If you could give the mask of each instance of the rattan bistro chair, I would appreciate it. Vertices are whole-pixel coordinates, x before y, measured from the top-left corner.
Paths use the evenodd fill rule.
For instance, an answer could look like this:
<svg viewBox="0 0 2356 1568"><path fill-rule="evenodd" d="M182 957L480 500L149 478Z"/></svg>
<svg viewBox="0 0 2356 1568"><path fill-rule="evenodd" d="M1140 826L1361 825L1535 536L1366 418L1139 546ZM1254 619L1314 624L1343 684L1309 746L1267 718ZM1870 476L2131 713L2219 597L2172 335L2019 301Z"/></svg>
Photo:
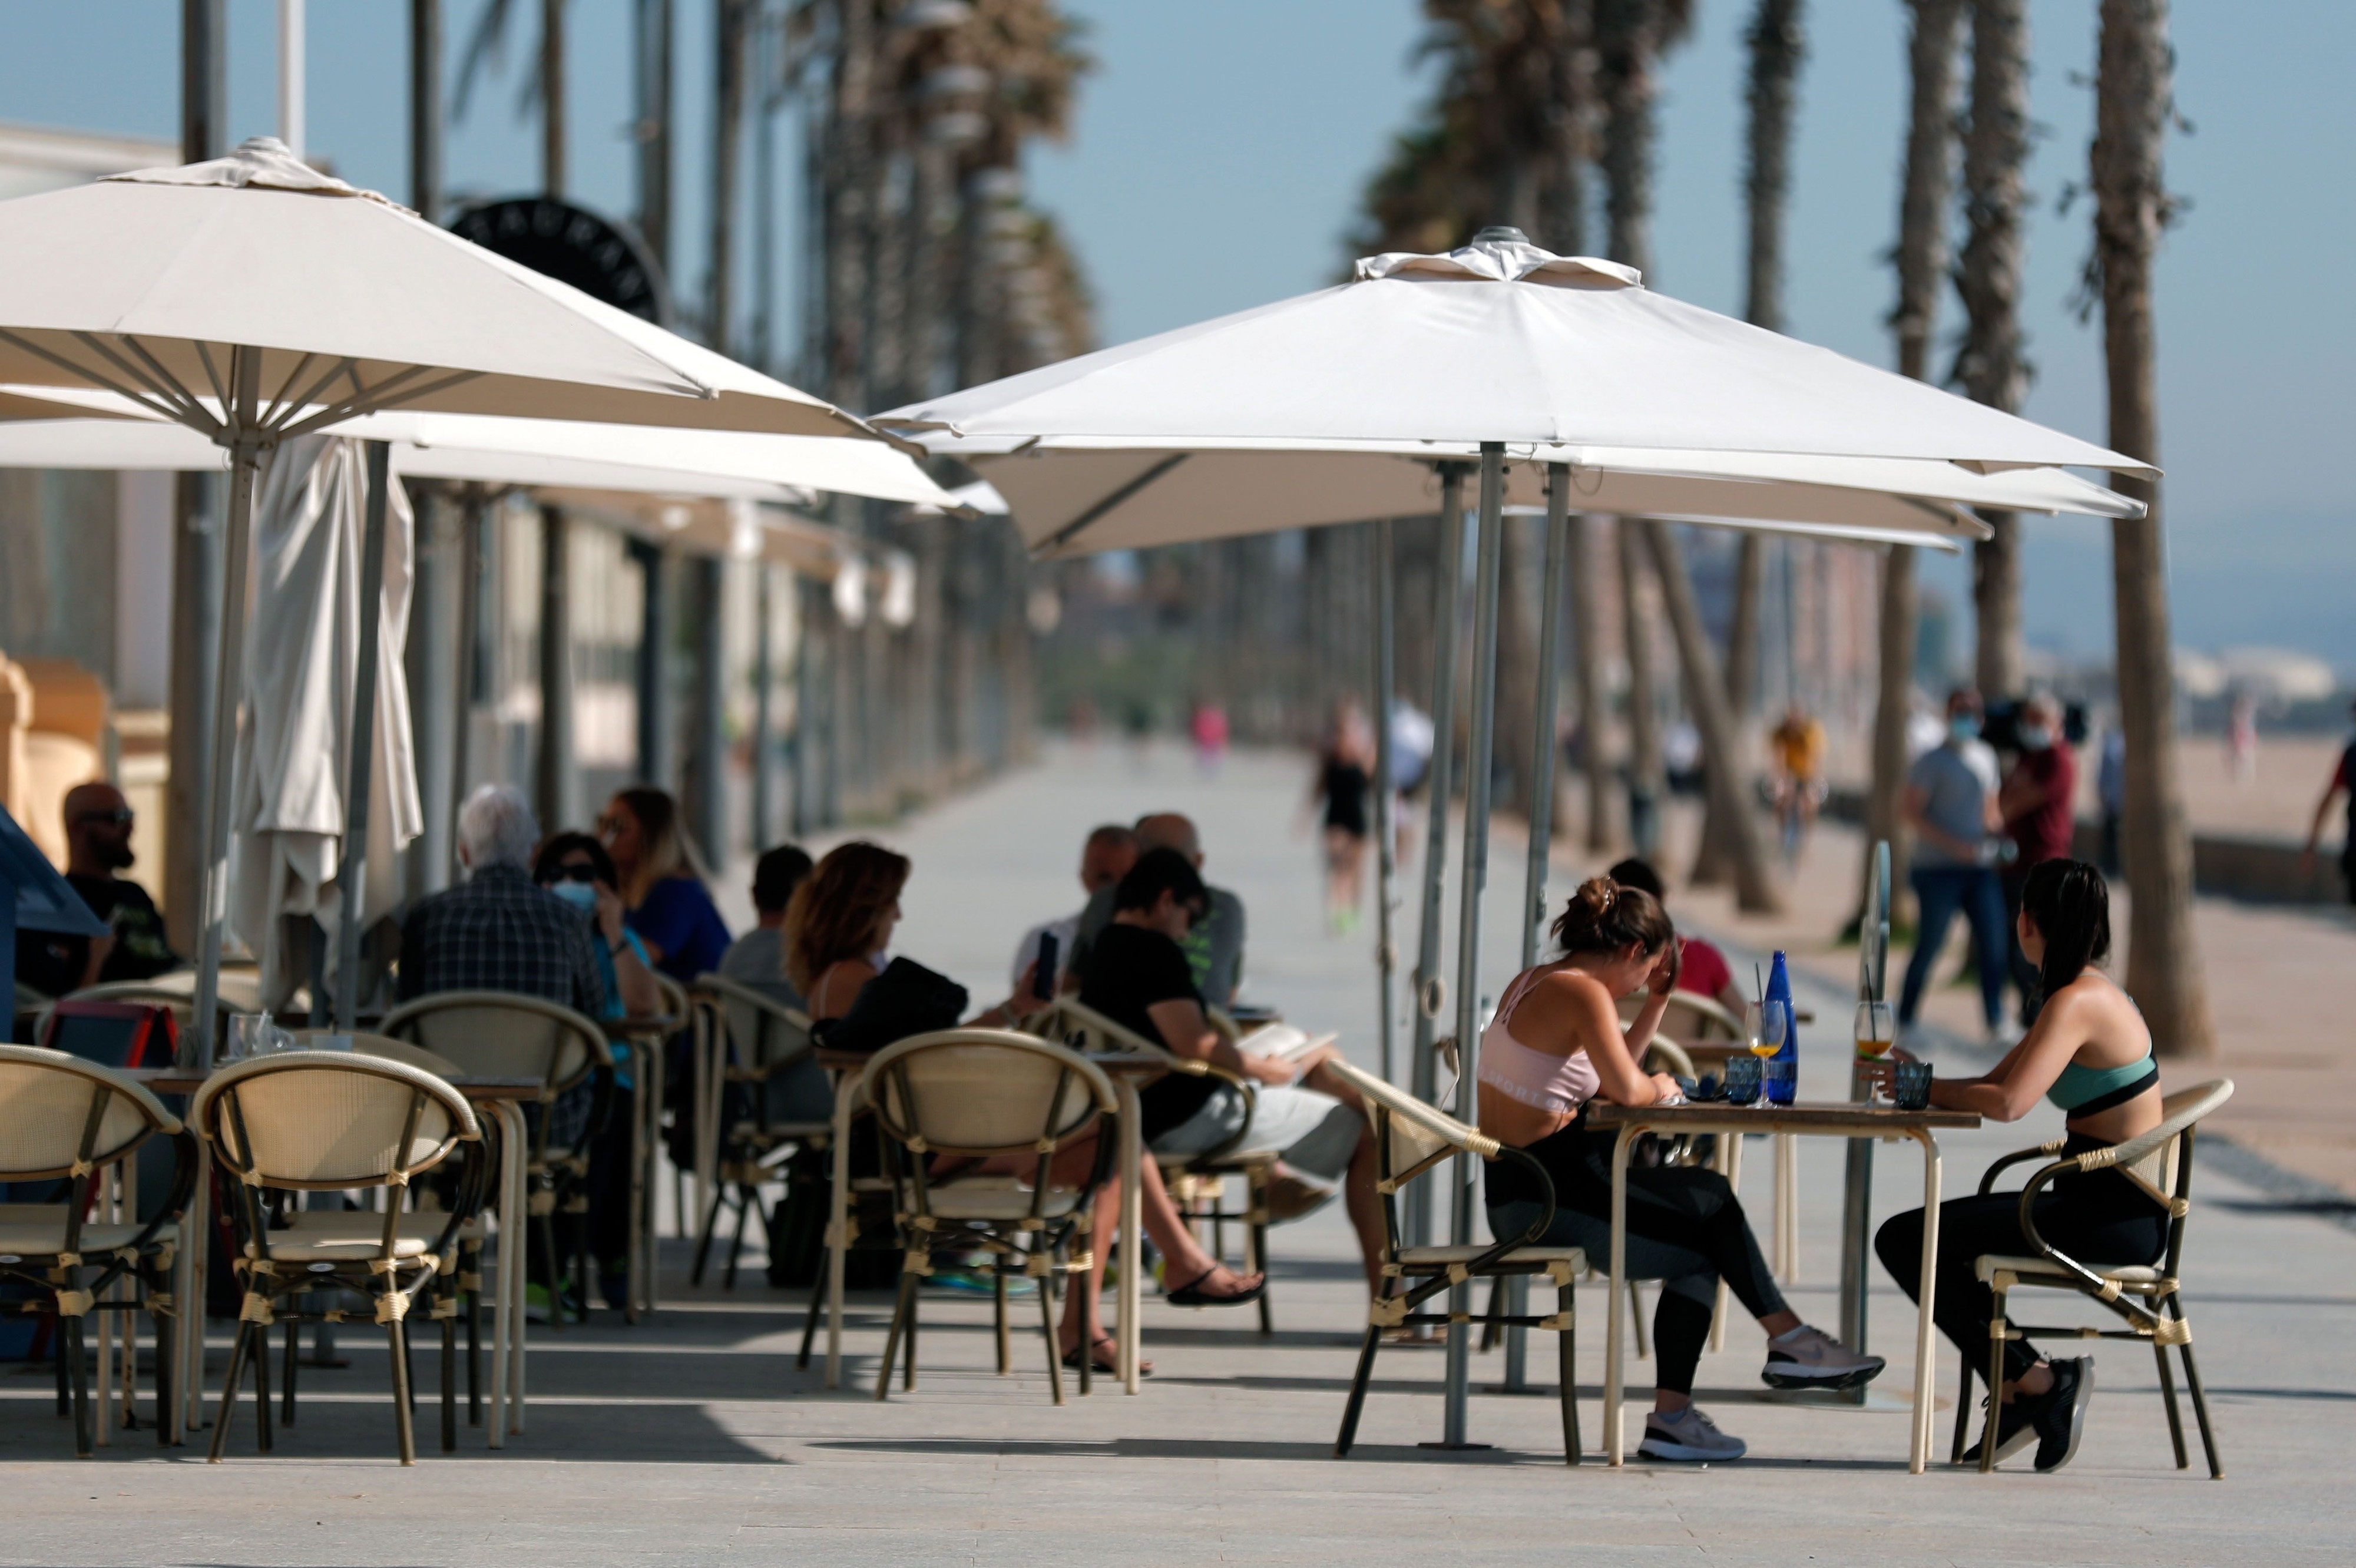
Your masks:
<svg viewBox="0 0 2356 1568"><path fill-rule="evenodd" d="M84 1321L92 1312L120 1311L128 1342L136 1312L147 1310L154 1328L158 1442L173 1442L171 1341L165 1321L176 1314L169 1276L195 1174L194 1143L182 1124L148 1090L118 1073L64 1052L0 1044L0 1183L59 1183L57 1202L0 1204L0 1281L33 1289L30 1297L7 1305L19 1313L53 1315L58 1325L60 1412L70 1403L78 1455L91 1455L95 1435ZM171 1192L148 1220L109 1223L88 1219L104 1181L156 1135L174 1140L176 1157ZM126 1299L106 1299L125 1280L134 1287Z"/></svg>
<svg viewBox="0 0 2356 1568"><path fill-rule="evenodd" d="M1558 1309L1554 1314L1497 1316L1493 1307L1493 1321L1558 1332L1562 1426L1568 1464L1578 1464L1581 1453L1576 1405L1574 1281L1586 1268L1585 1253L1579 1248L1534 1244L1552 1223L1554 1201L1551 1180L1533 1156L1489 1137L1372 1075L1338 1059L1329 1065L1360 1093L1375 1122L1378 1190L1383 1201L1386 1234L1382 1270L1385 1279L1408 1282L1406 1291L1370 1305L1365 1338L1336 1444L1336 1457L1346 1457L1355 1442L1375 1360L1387 1330L1453 1322L1457 1333L1468 1332L1473 1315L1418 1310L1454 1286L1484 1277L1545 1275L1556 1284ZM1407 1247L1400 1240L1397 1195L1408 1183L1466 1153L1489 1161L1506 1159L1526 1165L1547 1195L1546 1210L1525 1234L1483 1245Z"/></svg>
<svg viewBox="0 0 2356 1568"><path fill-rule="evenodd" d="M1225 1262L1226 1226L1239 1224L1245 1244L1241 1273L1265 1274L1268 1268L1269 1186L1282 1152L1258 1144L1254 1136L1258 1088L1256 1081L1211 1062L1176 1056L1160 1040L1145 1038L1070 996L1061 997L1025 1021L1026 1029L1079 1050L1141 1053L1169 1058L1173 1070L1218 1079L1241 1100L1243 1114L1236 1133L1210 1149L1194 1155L1162 1155L1147 1150L1159 1165L1173 1202L1197 1230L1208 1225L1207 1248L1213 1259ZM1214 1008L1205 1010L1212 1027L1232 1045L1240 1036L1234 1021ZM1257 1304L1261 1335L1273 1334L1271 1289L1264 1285ZM1240 1176L1245 1187L1245 1207L1240 1210L1226 1208L1226 1182Z"/></svg>
<svg viewBox="0 0 2356 1568"><path fill-rule="evenodd" d="M400 1458L404 1466L415 1462L407 1319L418 1296L432 1287L431 1316L442 1326L442 1448L456 1447L454 1364L458 1234L482 1201L487 1166L476 1118L466 1098L444 1079L421 1068L354 1051L293 1050L255 1058L218 1071L205 1081L191 1106L190 1120L235 1185L230 1207L244 1293L209 1456L221 1460L246 1365L253 1368L260 1448L273 1448L269 1378L269 1332L273 1322L342 1321L340 1306L308 1312L300 1298L318 1290L357 1292L371 1301L374 1321L387 1329ZM266 1193L386 1188L384 1211L317 1211L293 1227L273 1227ZM412 1182L455 1153L460 1159L455 1202L446 1211L409 1211L402 1202Z"/></svg>
<svg viewBox="0 0 2356 1568"><path fill-rule="evenodd" d="M2162 1101L2163 1121L2150 1132L2124 1143L2068 1158L2051 1159L2064 1146L2060 1139L2007 1155L1990 1165L1979 1187L1982 1195L1992 1192L1997 1176L2008 1166L2044 1157L2051 1161L2030 1176L2020 1192L2019 1223L2037 1251L2028 1256L1984 1255L1976 1259L1976 1276L1995 1293L1989 1359L1983 1375L1990 1391L1979 1467L1983 1473L1994 1470L2004 1344L2029 1337L2143 1340L2152 1345L2178 1469L2190 1467L2168 1350L2172 1345L2179 1351L2211 1477L2222 1479L2223 1472L2193 1353L2179 1278L2188 1215L2194 1139L2198 1122L2230 1099L2235 1087L2231 1079L2217 1079L2169 1094ZM2030 1212L2039 1193L2061 1175L2114 1168L2166 1208L2169 1216L2164 1258L2158 1265L2112 1265L2072 1258L2041 1239ZM2072 1291L2101 1304L2126 1322L2125 1328L2051 1327L2008 1323L2006 1315L2008 1294L2021 1288ZM1965 1355L1951 1460L1960 1465L1965 1455L1973 1362Z"/></svg>
<svg viewBox="0 0 2356 1568"><path fill-rule="evenodd" d="M723 1288L734 1289L749 1216L758 1212L772 1250L776 1242L760 1191L782 1156L794 1150L824 1148L831 1137L831 1121L796 1122L771 1120L768 1091L771 1079L807 1058L813 1048L808 1015L744 983L707 972L689 990L698 1060L716 1067L695 1110L698 1137L713 1141L701 1147L712 1159L714 1175L709 1202L699 1226L691 1283L701 1284L713 1236L732 1187L734 1191L734 1220L723 1277Z"/></svg>
<svg viewBox="0 0 2356 1568"><path fill-rule="evenodd" d="M591 1143L612 1112L613 1057L602 1028L571 1008L530 995L499 991L452 991L420 997L388 1013L379 1026L382 1035L423 1047L475 1077L539 1079L543 1086L529 1117L530 1147L525 1153L529 1215L527 1229L538 1241L548 1283L551 1327L561 1332L565 1316L555 1221L559 1212L574 1217L582 1318L585 1322L596 1283L589 1254L587 1173ZM562 1128L556 1112L560 1100L594 1081L594 1101L585 1122L576 1129Z"/></svg>
<svg viewBox="0 0 2356 1568"><path fill-rule="evenodd" d="M1117 1096L1107 1074L1069 1047L1006 1029L957 1028L912 1036L879 1050L868 1064L865 1081L880 1131L897 1147L890 1165L896 1220L906 1241L895 1309L877 1376L875 1399L886 1398L895 1355L905 1342L905 1388L915 1387L918 1290L936 1248L987 1254L994 1284L999 1372L1010 1369L1005 1282L1017 1273L1037 1281L1054 1402L1065 1403L1051 1279L1056 1274L1086 1276L1094 1197L1112 1170ZM1050 1169L1058 1152L1097 1133L1095 1164L1080 1187L1054 1186ZM1034 1162L1024 1176L932 1174L933 1158L980 1162L1003 1155ZM1088 1391L1090 1355L1079 1356L1082 1393Z"/></svg>

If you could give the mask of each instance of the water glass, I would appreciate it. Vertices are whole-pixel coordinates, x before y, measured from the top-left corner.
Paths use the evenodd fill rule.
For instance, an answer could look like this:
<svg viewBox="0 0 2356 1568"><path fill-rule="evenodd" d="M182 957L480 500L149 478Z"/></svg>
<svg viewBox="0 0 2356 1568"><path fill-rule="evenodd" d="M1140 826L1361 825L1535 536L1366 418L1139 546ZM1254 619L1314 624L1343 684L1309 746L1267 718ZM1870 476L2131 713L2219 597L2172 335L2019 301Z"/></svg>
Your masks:
<svg viewBox="0 0 2356 1568"><path fill-rule="evenodd" d="M1762 1085L1763 1059L1757 1056L1745 1054L1730 1056L1724 1065L1724 1098L1729 1103L1747 1105L1758 1101Z"/></svg>
<svg viewBox="0 0 2356 1568"><path fill-rule="evenodd" d="M229 1018L229 1028L220 1057L222 1063L234 1063L267 1051L266 1034L271 1026L268 1013L232 1013Z"/></svg>
<svg viewBox="0 0 2356 1568"><path fill-rule="evenodd" d="M1895 1102L1899 1108L1906 1110L1928 1109L1932 1080L1933 1076L1933 1064L1927 1061L1898 1061L1892 1067L1892 1088Z"/></svg>

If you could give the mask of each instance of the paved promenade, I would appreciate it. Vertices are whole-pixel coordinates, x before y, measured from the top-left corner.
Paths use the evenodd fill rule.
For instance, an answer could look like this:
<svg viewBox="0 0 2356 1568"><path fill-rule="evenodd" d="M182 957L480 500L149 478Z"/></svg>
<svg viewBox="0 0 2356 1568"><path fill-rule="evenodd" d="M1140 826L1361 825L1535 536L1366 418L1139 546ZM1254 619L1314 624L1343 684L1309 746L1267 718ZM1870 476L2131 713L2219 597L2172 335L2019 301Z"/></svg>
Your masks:
<svg viewBox="0 0 2356 1568"><path fill-rule="evenodd" d="M1346 1227L1331 1212L1279 1233L1275 1337L1261 1340L1248 1312L1181 1312L1148 1299L1146 1352L1157 1369L1136 1399L1108 1390L1052 1408L1036 1335L1015 1339L1016 1375L992 1375L986 1307L928 1295L919 1389L870 1399L885 1302L854 1302L848 1389L830 1394L791 1366L800 1305L751 1279L734 1295L684 1290L684 1246L671 1242L672 1295L650 1323L533 1334L530 1431L496 1455L470 1430L454 1459L434 1452L429 1402L418 1467L393 1466L383 1353L358 1326L343 1331L350 1369L305 1373L302 1417L271 1458L253 1455L249 1403L223 1467L189 1450L161 1458L142 1432L80 1464L49 1406L47 1369L0 1366L0 1564L894 1564L1717 1563L1752 1564L2343 1564L2356 1527L2347 1480L2356 1455L2356 1234L2204 1167L2186 1274L2229 1478L2173 1470L2147 1353L2105 1344L2087 1443L2062 1474L1904 1473L1912 1313L1885 1280L1873 1294L1873 1347L1892 1359L1877 1408L1858 1412L1778 1403L1757 1382L1762 1337L1742 1321L1701 1368L1699 1399L1753 1454L1735 1466L1563 1468L1553 1400L1475 1393L1471 1434L1493 1448L1449 1455L1417 1446L1440 1435L1440 1354L1386 1352L1354 1459L1330 1457L1363 1314ZM1088 825L1175 806L1203 822L1212 880L1239 891L1251 910L1248 993L1343 1036L1356 1060L1375 1060L1369 931L1326 937L1311 839L1294 827L1308 767L1290 757L1240 757L1210 780L1173 748L1141 758L1111 746L995 785L884 836L917 861L898 949L997 998L1020 929L1079 902L1071 870ZM1794 1305L1831 1323L1840 1145L1806 1142L1801 1161L1802 1258ZM1499 844L1483 983L1494 992L1513 968L1521 880L1516 847ZM1949 1192L1968 1189L1989 1157L2056 1131L2043 1109L2023 1124L1950 1139L1944 1150ZM1580 1290L1582 1423L1595 1450L1605 1301L1595 1285ZM1912 1203L1919 1161L1897 1146L1880 1151L1876 1212ZM1847 1047L1830 1024L1809 1036L1803 1092L1829 1092ZM1745 1197L1764 1214L1770 1163L1753 1153ZM1955 1377L1941 1351L1942 1433ZM1502 1376L1494 1355L1475 1361L1476 1388ZM1719 912L1695 899L1687 918L1708 927Z"/></svg>

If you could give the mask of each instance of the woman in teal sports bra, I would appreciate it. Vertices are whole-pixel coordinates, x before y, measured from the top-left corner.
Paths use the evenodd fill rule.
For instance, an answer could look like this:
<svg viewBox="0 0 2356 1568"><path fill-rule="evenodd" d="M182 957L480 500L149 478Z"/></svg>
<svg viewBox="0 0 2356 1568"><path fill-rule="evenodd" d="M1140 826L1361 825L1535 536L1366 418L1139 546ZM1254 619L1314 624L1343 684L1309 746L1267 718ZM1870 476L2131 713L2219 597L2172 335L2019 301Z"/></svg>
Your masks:
<svg viewBox="0 0 2356 1568"><path fill-rule="evenodd" d="M2052 859L2036 865L2026 879L2017 929L2023 952L2038 968L2043 1004L2030 1030L1989 1073L1973 1079L1934 1079L1930 1100L1933 1107L1971 1111L1995 1121L2016 1122L2047 1098L2067 1113L2064 1156L2115 1144L2146 1133L2161 1121L2159 1080L2150 1034L2130 998L2097 971L2110 947L2107 888L2098 869L2083 862ZM2165 1246L2167 1212L2121 1173L2104 1170L2059 1177L2040 1195L2033 1221L2045 1240L2072 1257L2103 1266L2157 1262ZM2018 1191L1962 1197L1941 1205L1936 1267L1936 1321L1948 1338L1975 1360L1987 1356L1994 1294L1975 1273L1977 1257L2033 1252L2021 1226ZM2024 1340L2007 1345L1998 1458L2036 1441L2038 1470L2056 1469L2074 1454L2093 1388L2092 1358L2049 1361ZM1885 1267L1911 1296L1916 1294L1923 1214L1917 1208L1886 1222L1875 1242Z"/></svg>

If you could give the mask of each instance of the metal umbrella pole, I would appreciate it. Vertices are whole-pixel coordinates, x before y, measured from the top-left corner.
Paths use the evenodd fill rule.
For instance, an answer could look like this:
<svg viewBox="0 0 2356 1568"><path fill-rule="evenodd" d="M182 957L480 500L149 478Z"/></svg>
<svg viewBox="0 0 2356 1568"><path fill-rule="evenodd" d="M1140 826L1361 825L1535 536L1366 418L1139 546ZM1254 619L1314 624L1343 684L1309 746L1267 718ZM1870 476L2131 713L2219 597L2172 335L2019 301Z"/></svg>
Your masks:
<svg viewBox="0 0 2356 1568"><path fill-rule="evenodd" d="M1535 710L1532 718L1532 773L1527 813L1529 831L1524 918L1519 968L1525 971L1536 966L1546 914L1557 756L1555 735L1559 678L1558 650L1566 560L1570 477L1568 464L1549 464L1547 470L1547 501ZM1527 1328L1516 1324L1506 1330L1505 1390L1509 1392L1526 1391ZM1516 1274L1508 1283L1508 1316L1526 1316L1528 1280Z"/></svg>
<svg viewBox="0 0 2356 1568"><path fill-rule="evenodd" d="M1375 803L1374 824L1377 848L1377 943L1379 1070L1386 1082L1395 1081L1395 990L1397 958L1393 934L1396 853L1393 782L1395 775L1391 715L1395 681L1396 639L1392 521L1387 518L1372 521L1372 583L1375 624L1372 714L1376 736Z"/></svg>
<svg viewBox="0 0 2356 1568"><path fill-rule="evenodd" d="M230 454L230 499L223 547L223 604L220 619L210 746L203 793L199 959L190 1016L190 1039L184 1051L194 1067L210 1069L218 1047L215 1027L227 894L227 857L238 717L242 691L249 551L254 494L265 441L259 424L260 348L240 347L231 350L225 445Z"/></svg>
<svg viewBox="0 0 2356 1568"><path fill-rule="evenodd" d="M1872 1139L1848 1139L1846 1145L1839 1302L1841 1342L1862 1353L1866 1346L1870 1247L1870 1200L1874 1144ZM1890 893L1890 847L1885 840L1875 844L1869 868L1867 898L1859 927L1859 999L1883 1000ZM1852 1064L1851 1100L1864 1097L1860 1064ZM1865 1404L1868 1392L1862 1386L1847 1396L1853 1403Z"/></svg>
<svg viewBox="0 0 2356 1568"><path fill-rule="evenodd" d="M1472 694L1472 718L1467 758L1467 803L1459 913L1456 1015L1458 1066L1453 1113L1464 1122L1477 1122L1478 992L1482 898L1487 873L1488 820L1493 768L1497 621L1504 470L1503 444L1483 443ZM1471 1286L1459 1282L1450 1291L1451 1332L1447 1346L1443 1447L1466 1447L1466 1416L1471 1345ZM1479 1161L1461 1155L1448 1165L1452 1194L1451 1243L1461 1246L1472 1242Z"/></svg>
<svg viewBox="0 0 2356 1568"><path fill-rule="evenodd" d="M1436 1026L1447 992L1440 972L1448 815L1452 789L1452 728L1462 579L1462 464L1440 464L1442 485L1439 570L1433 617L1434 681L1432 698L1433 748L1425 783L1429 793L1418 962L1414 972L1416 1016L1411 1063L1412 1094L1429 1103L1437 1100ZM1408 1228L1411 1245L1430 1245L1433 1236L1430 1183L1418 1183L1409 1189Z"/></svg>
<svg viewBox="0 0 2356 1568"><path fill-rule="evenodd" d="M359 951L364 908L381 627L381 604L387 527L390 443L372 440L365 444L367 478L359 592L358 665L354 690L341 863L337 875L339 903L336 1018L337 1029L348 1033L355 1027L359 991Z"/></svg>
<svg viewBox="0 0 2356 1568"><path fill-rule="evenodd" d="M466 869L459 856L459 815L467 795L481 604L480 592L484 555L486 490L480 483L468 483L465 488L460 526L460 577L456 652L453 666L456 693L454 708L454 733L451 745L450 868L453 883L464 877Z"/></svg>

